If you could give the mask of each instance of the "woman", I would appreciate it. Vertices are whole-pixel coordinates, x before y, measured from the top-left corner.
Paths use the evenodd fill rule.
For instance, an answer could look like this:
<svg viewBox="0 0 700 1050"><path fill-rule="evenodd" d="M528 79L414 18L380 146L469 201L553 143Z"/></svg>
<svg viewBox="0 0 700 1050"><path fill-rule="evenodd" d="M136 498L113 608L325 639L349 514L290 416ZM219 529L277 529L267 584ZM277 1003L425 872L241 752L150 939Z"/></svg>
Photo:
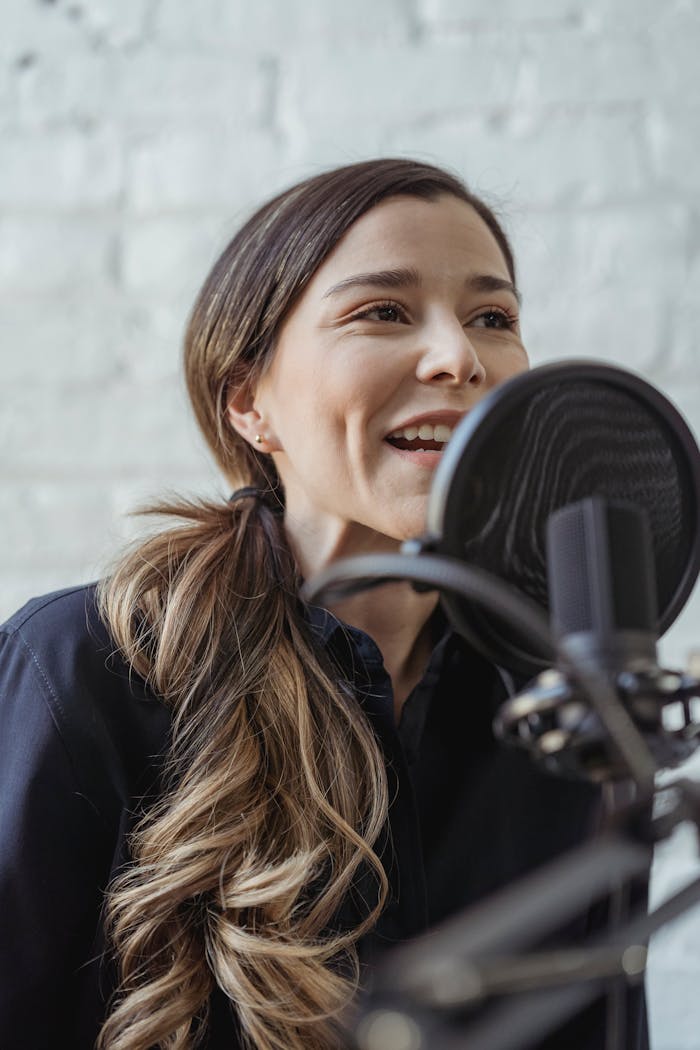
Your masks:
<svg viewBox="0 0 700 1050"><path fill-rule="evenodd" d="M580 840L593 827L599 804L594 788L550 780L492 740L491 716L507 694L502 676L447 628L434 595L397 584L348 599L331 612L302 605L299 582L342 555L389 550L422 531L433 471L454 426L492 386L525 369L512 250L493 214L454 177L428 165L389 159L356 164L309 179L263 206L234 238L210 273L190 318L185 347L186 379L197 419L234 494L227 503L180 503L158 508L181 521L138 545L97 588L79 588L32 602L9 622L0 638L4 799L7 804L3 914L8 916L1 1045L92 1047L114 1050L201 1045L305 1050L339 1045L338 1018L377 951L418 933ZM552 1046L602 1046L602 1013L592 1010Z"/></svg>

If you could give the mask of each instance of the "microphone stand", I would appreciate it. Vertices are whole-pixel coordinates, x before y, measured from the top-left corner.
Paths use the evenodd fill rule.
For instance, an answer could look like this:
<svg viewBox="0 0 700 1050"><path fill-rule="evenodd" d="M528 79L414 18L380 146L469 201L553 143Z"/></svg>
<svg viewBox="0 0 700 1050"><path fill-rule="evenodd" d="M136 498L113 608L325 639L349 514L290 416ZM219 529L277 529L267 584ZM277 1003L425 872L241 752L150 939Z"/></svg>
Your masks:
<svg viewBox="0 0 700 1050"><path fill-rule="evenodd" d="M625 888L648 873L651 847L688 818L700 827L700 788L688 780L677 781L662 790L663 815L649 819L659 767L646 738L618 697L618 689L636 695L638 704L659 714L668 703L681 703L686 722L679 731L661 730L662 756L685 757L695 746L698 728L692 720L691 699L700 698L700 681L689 676L647 669L612 680L609 674L582 657L577 646L554 640L540 608L492 575L451 558L421 552L419 541L412 541L397 555L370 555L338 562L305 586L305 597L311 601L326 600L390 581L410 580L417 589L448 591L482 605L558 656L560 671L545 671L530 689L505 704L497 726L503 737L514 736L551 769L558 750L585 756L593 744L606 753L595 777L622 776L634 785L636 800L611 812L608 829L600 837L550 863L459 916L387 954L370 991L350 1021L352 1045L360 1050L522 1050L579 1011L613 984L611 1039L606 1050L623 1050L624 1018L620 1013L620 988L643 979L648 937L700 901L700 877L650 914L639 913L573 948L518 954L581 911L581 902ZM566 729L566 715L584 697L595 717L579 720L579 731ZM506 1000L495 1008L490 1003L498 998Z"/></svg>
<svg viewBox="0 0 700 1050"><path fill-rule="evenodd" d="M611 980L621 979L627 984L643 979L648 937L700 901L700 877L649 914L637 914L623 925L599 935L574 948L518 954L524 945L551 932L581 909L581 901L647 874L650 843L636 840L645 804L637 803L618 812L612 828L600 838L559 858L437 929L389 953L360 1017L355 1022L356 1046L368 1050L519 1050L547 1033L591 1002ZM685 780L672 785L677 799L669 812L651 822L650 841L660 841L682 820L700 818L698 786ZM469 1019L464 1014L496 997L512 997L504 1006Z"/></svg>

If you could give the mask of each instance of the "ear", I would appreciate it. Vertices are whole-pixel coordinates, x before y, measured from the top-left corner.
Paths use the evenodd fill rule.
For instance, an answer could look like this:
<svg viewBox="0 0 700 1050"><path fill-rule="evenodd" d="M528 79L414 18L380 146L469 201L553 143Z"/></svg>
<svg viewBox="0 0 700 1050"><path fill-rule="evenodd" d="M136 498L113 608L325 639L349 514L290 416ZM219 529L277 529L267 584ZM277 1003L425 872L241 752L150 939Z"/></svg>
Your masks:
<svg viewBox="0 0 700 1050"><path fill-rule="evenodd" d="M256 389L245 381L238 385L231 384L227 392L226 417L229 425L258 451L267 453L282 450L279 442L273 433L269 422L259 408L256 396Z"/></svg>

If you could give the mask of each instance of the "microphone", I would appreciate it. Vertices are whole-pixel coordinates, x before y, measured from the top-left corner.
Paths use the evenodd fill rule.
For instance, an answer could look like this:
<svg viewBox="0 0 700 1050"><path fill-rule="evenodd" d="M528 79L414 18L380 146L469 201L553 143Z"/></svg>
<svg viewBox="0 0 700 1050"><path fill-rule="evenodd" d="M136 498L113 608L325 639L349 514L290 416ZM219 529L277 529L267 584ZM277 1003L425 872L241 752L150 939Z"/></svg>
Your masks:
<svg viewBox="0 0 700 1050"><path fill-rule="evenodd" d="M575 650L580 659L614 672L619 669L646 669L655 664L658 617L655 572L651 533L646 513L637 507L594 496L562 508L549 516L547 527L547 568L551 627L556 639L567 638L569 652Z"/></svg>
<svg viewBox="0 0 700 1050"><path fill-rule="evenodd" d="M560 657L558 669L542 672L531 686L503 705L495 724L496 735L525 747L552 772L565 776L578 775L597 781L618 779L637 773L637 779L650 782L657 767L671 767L686 759L697 746L697 729L690 715L689 701L699 694L695 678L660 668L657 659L658 610L652 537L647 514L638 507L593 496L550 514L547 524L547 563L551 627L559 650L580 669L587 668L607 679L624 708L607 712L617 724L604 726L598 714L590 708ZM679 708L687 715L680 733L664 729L664 709ZM640 744L637 730L654 759L653 766L635 744ZM624 753L625 744L632 752Z"/></svg>

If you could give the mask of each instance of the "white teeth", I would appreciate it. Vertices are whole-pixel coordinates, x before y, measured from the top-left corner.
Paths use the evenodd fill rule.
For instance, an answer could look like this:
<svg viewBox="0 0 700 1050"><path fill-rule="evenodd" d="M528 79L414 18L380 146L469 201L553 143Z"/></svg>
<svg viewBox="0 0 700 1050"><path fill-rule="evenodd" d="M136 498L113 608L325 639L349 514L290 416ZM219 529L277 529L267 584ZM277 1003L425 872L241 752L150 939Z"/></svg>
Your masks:
<svg viewBox="0 0 700 1050"><path fill-rule="evenodd" d="M422 424L418 427L414 426L409 426L397 430L388 436L395 439L401 438L412 441L418 438L428 441L436 441L442 443L448 442L453 432L453 428L444 424L430 425L432 424Z"/></svg>

